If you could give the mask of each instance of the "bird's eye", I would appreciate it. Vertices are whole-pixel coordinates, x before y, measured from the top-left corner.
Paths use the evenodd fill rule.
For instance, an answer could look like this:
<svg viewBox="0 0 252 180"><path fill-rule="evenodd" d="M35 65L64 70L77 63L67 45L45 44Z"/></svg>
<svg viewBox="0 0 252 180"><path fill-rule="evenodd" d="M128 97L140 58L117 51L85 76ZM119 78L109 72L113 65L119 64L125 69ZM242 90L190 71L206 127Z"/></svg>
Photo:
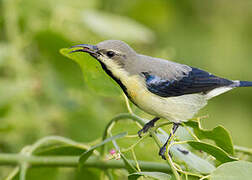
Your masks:
<svg viewBox="0 0 252 180"><path fill-rule="evenodd" d="M111 51L109 51L106 53L109 58L112 58L115 54L115 52Z"/></svg>

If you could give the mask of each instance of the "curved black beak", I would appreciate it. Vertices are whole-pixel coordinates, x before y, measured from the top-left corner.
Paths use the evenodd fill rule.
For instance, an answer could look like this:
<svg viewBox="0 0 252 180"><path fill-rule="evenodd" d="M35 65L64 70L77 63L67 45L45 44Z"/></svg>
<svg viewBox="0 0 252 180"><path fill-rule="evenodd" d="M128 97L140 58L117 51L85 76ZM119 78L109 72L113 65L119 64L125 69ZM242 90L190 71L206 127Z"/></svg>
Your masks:
<svg viewBox="0 0 252 180"><path fill-rule="evenodd" d="M85 52L90 54L91 55L95 55L98 51L98 47L94 45L84 44L78 44L80 45L76 45L69 48L73 48L80 47L80 49L74 50L69 53L80 52Z"/></svg>

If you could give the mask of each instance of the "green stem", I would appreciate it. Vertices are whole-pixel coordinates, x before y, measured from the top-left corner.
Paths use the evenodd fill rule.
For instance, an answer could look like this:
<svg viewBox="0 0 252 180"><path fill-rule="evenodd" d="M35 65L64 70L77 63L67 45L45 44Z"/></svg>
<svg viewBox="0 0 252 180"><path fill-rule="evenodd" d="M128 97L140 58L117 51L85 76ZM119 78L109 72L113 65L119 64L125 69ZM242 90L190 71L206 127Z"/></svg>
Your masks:
<svg viewBox="0 0 252 180"><path fill-rule="evenodd" d="M166 161L169 165L171 168L171 170L174 175L176 179L176 180L180 180L180 177L177 171L173 165L172 163L173 163L171 159L169 158L171 157L166 156ZM162 146L162 144L156 134L152 131L150 131L150 133L156 143L159 147L160 149Z"/></svg>
<svg viewBox="0 0 252 180"><path fill-rule="evenodd" d="M234 147L235 151L244 153L245 154L252 155L252 149L250 148L239 146L235 145Z"/></svg>
<svg viewBox="0 0 252 180"><path fill-rule="evenodd" d="M146 122L145 120L133 114L126 113L120 114L115 117L110 121L105 129L103 137L104 140L107 136L108 130L113 123L123 119L129 119L133 120L137 122L143 126ZM171 160L167 158L166 162L170 165L172 173L173 173L176 179L176 180L180 180L180 177L178 173L172 164L172 162ZM150 133L158 146L159 146L159 149L162 145L162 144L155 133L152 131L150 131ZM105 151L105 146L103 146L102 149L102 155L104 155Z"/></svg>
<svg viewBox="0 0 252 180"><path fill-rule="evenodd" d="M133 120L137 122L143 126L143 125L147 122L137 116L133 114L127 113L123 113L121 114L120 114L114 117L107 125L104 131L103 138L103 140L106 139L106 138L108 134L108 130L112 124L118 121L122 120L129 119ZM103 146L102 145L101 151L101 155L104 156L105 154L106 149L105 148L107 147Z"/></svg>
<svg viewBox="0 0 252 180"><path fill-rule="evenodd" d="M143 140L148 136L147 135L143 136L143 137L138 139L136 143L133 144L127 148L121 150L122 152L126 152L131 150Z"/></svg>
<svg viewBox="0 0 252 180"><path fill-rule="evenodd" d="M127 108L129 113L132 114L133 114L133 112L130 106L129 100L127 96L126 97L125 93L122 93L124 97L126 105Z"/></svg>
<svg viewBox="0 0 252 180"><path fill-rule="evenodd" d="M50 166L71 167L78 167L79 162L79 156L30 156L18 154L14 154L0 153L0 166L3 165L9 165L14 166L25 162L31 166L33 167L40 166ZM83 167L89 167L103 169L111 169L109 168L116 169L121 168L126 169L124 162L121 160L117 160L101 161L94 157L90 157L83 165ZM138 161L140 168L144 171L148 171L167 172L171 172L171 171L170 167L165 164L152 162L142 161ZM136 165L133 159L128 161L134 165Z"/></svg>

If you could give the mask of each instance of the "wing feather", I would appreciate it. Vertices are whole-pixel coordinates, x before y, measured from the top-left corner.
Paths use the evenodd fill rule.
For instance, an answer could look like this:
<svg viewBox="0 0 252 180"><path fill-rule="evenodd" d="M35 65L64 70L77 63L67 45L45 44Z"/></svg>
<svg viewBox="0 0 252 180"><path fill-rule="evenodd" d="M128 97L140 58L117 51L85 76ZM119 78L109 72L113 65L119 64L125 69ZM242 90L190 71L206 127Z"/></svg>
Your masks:
<svg viewBox="0 0 252 180"><path fill-rule="evenodd" d="M142 73L145 77L147 87L149 91L153 93L162 97L170 97L179 96L187 94L202 93L206 93L216 88L228 86L234 83L235 82L222 78L218 77L205 71L196 68L192 68L192 70L188 72L188 74L180 78L177 77L175 80L168 80L160 77L154 74L151 74L151 72L142 72Z"/></svg>

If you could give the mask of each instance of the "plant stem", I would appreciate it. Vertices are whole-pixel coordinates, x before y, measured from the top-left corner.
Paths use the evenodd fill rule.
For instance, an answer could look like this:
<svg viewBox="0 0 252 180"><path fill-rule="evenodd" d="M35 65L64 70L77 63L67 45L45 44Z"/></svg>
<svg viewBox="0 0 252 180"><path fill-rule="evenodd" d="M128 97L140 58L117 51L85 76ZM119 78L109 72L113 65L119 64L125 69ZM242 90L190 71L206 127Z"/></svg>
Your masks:
<svg viewBox="0 0 252 180"><path fill-rule="evenodd" d="M104 131L103 138L103 140L106 139L108 131L108 130L112 124L118 121L122 120L129 119L133 120L137 122L143 126L143 125L147 122L137 116L133 114L127 113L122 113L118 115L113 118L107 125ZM101 154L103 157L105 154L106 149L105 148L107 147L103 146L102 145Z"/></svg>
<svg viewBox="0 0 252 180"><path fill-rule="evenodd" d="M137 122L143 126L146 122L145 120L133 114L125 113L121 114L120 114L112 119L108 124L104 132L103 138L104 140L107 136L108 130L113 123L123 119L129 119L133 120ZM175 176L176 180L180 180L180 177L178 173L172 164L172 161L167 159L166 161L170 167L169 167L174 175ZM155 133L152 131L150 131L151 136L152 136L156 143L159 147L159 149L162 145L162 144ZM105 146L103 146L102 152L103 156L105 152L105 149L104 151ZM140 169L144 170L143 168Z"/></svg>
<svg viewBox="0 0 252 180"><path fill-rule="evenodd" d="M10 165L14 166L25 162L28 164L33 167L40 166L50 166L71 167L77 167L78 165L79 156L30 156L18 154L14 154L0 153L0 166L3 165ZM109 168L116 169L121 168L126 169L124 162L121 160L115 160L103 161L99 160L94 157L90 157L83 166L84 167L96 168L103 169L111 169ZM165 164L153 162L142 161L138 161L140 168L144 171L149 171L166 172L166 173L171 171L170 167ZM128 161L134 165L136 165L133 159Z"/></svg>
<svg viewBox="0 0 252 180"><path fill-rule="evenodd" d="M177 171L174 167L172 163L173 163L171 159L169 159L171 158L166 156L166 161L169 165L171 169L171 170L174 175L176 179L176 180L180 180L180 177ZM156 143L159 147L160 149L162 146L162 144L156 134L152 131L150 131L150 133Z"/></svg>
<svg viewBox="0 0 252 180"><path fill-rule="evenodd" d="M124 97L127 108L130 114L133 114L133 112L130 106L129 100L127 96L123 93L122 93Z"/></svg>
<svg viewBox="0 0 252 180"><path fill-rule="evenodd" d="M244 153L250 155L252 155L252 149L250 148L239 146L235 145L234 147L235 151Z"/></svg>

